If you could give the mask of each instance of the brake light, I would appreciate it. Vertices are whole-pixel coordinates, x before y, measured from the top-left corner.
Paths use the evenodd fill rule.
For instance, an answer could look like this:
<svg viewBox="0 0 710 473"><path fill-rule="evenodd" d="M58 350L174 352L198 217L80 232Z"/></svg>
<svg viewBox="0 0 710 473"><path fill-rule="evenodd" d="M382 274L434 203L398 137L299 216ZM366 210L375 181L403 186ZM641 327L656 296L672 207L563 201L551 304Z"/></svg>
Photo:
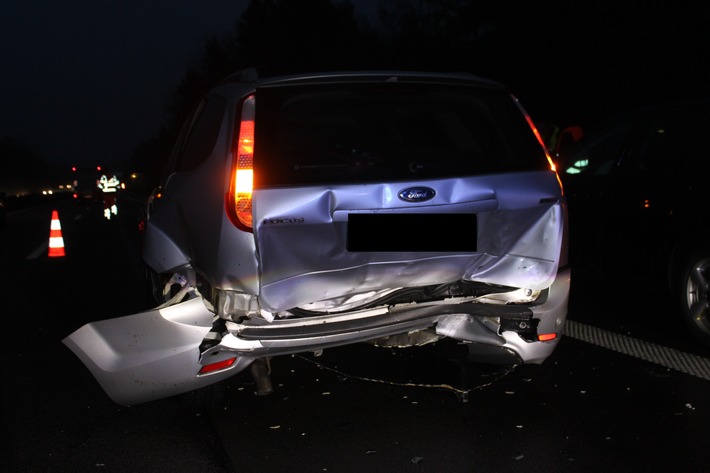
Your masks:
<svg viewBox="0 0 710 473"><path fill-rule="evenodd" d="M227 201L233 223L240 228L248 231L252 231L252 206L253 172L254 135L255 129L254 122L255 98L253 94L245 99L242 105L242 110L237 139L234 145L232 172L230 190Z"/></svg>
<svg viewBox="0 0 710 473"><path fill-rule="evenodd" d="M550 165L551 171L556 171L556 166L549 153L543 139L534 123L529 115L525 112L525 117L537 140L540 144L545 150L545 154Z"/></svg>
<svg viewBox="0 0 710 473"><path fill-rule="evenodd" d="M538 340L541 341L551 341L556 339L557 338L557 334L553 332L554 333L540 334L538 336Z"/></svg>
<svg viewBox="0 0 710 473"><path fill-rule="evenodd" d="M516 97L512 95L512 97L518 108L523 114L525 119L527 122L537 140L544 150L547 159L551 170L557 172L556 166L549 153L542 137L529 114L527 112Z"/></svg>

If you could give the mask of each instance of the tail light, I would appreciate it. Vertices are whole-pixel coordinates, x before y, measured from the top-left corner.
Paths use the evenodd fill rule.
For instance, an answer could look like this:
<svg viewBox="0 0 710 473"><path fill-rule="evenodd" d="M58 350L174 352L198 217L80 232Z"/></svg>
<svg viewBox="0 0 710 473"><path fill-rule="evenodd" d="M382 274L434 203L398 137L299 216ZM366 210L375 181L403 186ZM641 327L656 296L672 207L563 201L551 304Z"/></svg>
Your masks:
<svg viewBox="0 0 710 473"><path fill-rule="evenodd" d="M237 227L243 230L252 231L252 206L253 172L254 132L255 96L251 95L245 99L242 105L241 117L238 132L235 130L236 141L233 146L233 158L230 190L227 196L227 207L230 218Z"/></svg>
<svg viewBox="0 0 710 473"><path fill-rule="evenodd" d="M523 107L517 98L514 96L512 97L519 109L523 114L527 122L535 136L541 147L543 148L551 170L557 172L556 166L549 153L543 139L534 123L532 119L527 112Z"/></svg>

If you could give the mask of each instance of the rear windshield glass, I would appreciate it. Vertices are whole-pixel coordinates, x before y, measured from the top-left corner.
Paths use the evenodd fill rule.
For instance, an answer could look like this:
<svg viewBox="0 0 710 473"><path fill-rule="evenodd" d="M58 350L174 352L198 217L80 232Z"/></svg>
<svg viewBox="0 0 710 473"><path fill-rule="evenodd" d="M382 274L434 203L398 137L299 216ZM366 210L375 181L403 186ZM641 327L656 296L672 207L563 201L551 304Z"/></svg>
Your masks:
<svg viewBox="0 0 710 473"><path fill-rule="evenodd" d="M543 150L514 101L504 90L468 86L439 84L366 83L362 84L303 85L265 88L257 90L254 159L256 187L334 183L380 182L451 177L505 172L550 169Z"/></svg>

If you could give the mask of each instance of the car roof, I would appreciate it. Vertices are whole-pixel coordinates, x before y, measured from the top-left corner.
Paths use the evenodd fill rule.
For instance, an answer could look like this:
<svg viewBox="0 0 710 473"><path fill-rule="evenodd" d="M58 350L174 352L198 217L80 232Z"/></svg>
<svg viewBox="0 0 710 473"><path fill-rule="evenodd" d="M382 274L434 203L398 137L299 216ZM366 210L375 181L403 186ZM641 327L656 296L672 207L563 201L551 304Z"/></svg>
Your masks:
<svg viewBox="0 0 710 473"><path fill-rule="evenodd" d="M245 69L229 76L220 84L235 83L250 83L258 87L264 86L325 82L371 81L376 82L416 82L420 81L433 82L441 81L449 83L454 82L479 85L483 87L504 88L502 84L495 81L464 72L436 72L392 70L344 71L317 72L260 77L255 69Z"/></svg>

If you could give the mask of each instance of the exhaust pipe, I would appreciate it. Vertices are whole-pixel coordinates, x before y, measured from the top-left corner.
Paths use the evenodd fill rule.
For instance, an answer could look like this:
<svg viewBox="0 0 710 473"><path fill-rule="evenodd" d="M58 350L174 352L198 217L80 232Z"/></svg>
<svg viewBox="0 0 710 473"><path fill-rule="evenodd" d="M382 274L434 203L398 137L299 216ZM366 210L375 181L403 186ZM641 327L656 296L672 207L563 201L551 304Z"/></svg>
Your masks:
<svg viewBox="0 0 710 473"><path fill-rule="evenodd" d="M273 389L270 376L270 358L258 358L251 363L250 368L251 374L255 382L256 386L255 394L259 396L265 396L273 393Z"/></svg>

